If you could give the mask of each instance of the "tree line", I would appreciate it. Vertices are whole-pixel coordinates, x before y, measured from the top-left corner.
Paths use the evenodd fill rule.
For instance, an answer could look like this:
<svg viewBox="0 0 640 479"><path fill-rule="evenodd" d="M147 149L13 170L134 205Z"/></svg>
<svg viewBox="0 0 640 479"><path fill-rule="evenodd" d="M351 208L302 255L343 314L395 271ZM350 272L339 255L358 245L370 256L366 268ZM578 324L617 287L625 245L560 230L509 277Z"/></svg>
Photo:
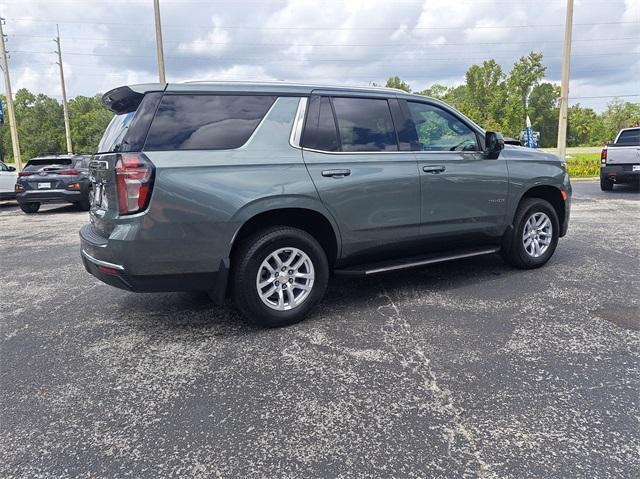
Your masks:
<svg viewBox="0 0 640 479"><path fill-rule="evenodd" d="M541 133L541 147L556 147L559 112L560 86L544 81L546 69L541 53L531 52L514 63L510 71L506 73L495 60L488 60L479 65L472 65L465 74L465 82L457 86L448 86L437 84L417 93L439 99L455 107L485 129L499 132L516 139L525 127L527 112L534 130ZM613 140L621 128L640 125L640 104L613 99L600 115L591 108L585 107L578 103L569 107L567 146L599 146ZM411 92L411 86L396 76L388 79L386 86Z"/></svg>
<svg viewBox="0 0 640 479"><path fill-rule="evenodd" d="M466 71L464 83L454 86L435 84L424 90L416 93L440 99L455 107L487 130L499 131L514 139L525 128L527 112L534 128L541 133L541 147L555 147L558 124L560 87L544 80L546 70L541 53L531 52L514 63L510 71L505 73L496 60L488 60L479 65L473 65ZM62 105L55 99L43 94L35 94L21 88L16 94L14 104L22 156L26 159L42 154L66 151ZM612 140L621 128L640 125L640 104L613 99L600 115L592 109L574 103L569 109L568 146L598 146ZM93 153L113 114L104 107L99 94L92 97L78 96L68 102L72 141L75 152ZM2 155L9 161L12 156L11 140L7 120L1 136ZM411 87L397 76L388 78L386 86L411 92ZM4 96L0 96L5 109Z"/></svg>

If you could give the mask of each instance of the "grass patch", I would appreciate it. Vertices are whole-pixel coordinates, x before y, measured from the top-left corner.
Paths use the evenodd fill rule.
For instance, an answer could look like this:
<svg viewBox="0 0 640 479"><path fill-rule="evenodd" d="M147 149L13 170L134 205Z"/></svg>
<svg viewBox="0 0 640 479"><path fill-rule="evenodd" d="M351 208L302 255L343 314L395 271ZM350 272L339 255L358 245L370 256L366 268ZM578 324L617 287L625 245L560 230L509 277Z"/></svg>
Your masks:
<svg viewBox="0 0 640 479"><path fill-rule="evenodd" d="M573 154L566 160L568 173L572 177L590 177L599 176L600 172L600 153L581 153L579 154Z"/></svg>

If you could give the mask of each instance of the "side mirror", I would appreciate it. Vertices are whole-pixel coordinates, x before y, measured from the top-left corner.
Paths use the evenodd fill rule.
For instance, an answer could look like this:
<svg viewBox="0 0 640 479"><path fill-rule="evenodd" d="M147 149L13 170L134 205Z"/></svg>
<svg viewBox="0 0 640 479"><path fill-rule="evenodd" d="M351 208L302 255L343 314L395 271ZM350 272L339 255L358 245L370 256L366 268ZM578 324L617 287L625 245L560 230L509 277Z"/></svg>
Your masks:
<svg viewBox="0 0 640 479"><path fill-rule="evenodd" d="M16 171L16 168L12 166L8 166L7 169L8 167L8 171Z"/></svg>
<svg viewBox="0 0 640 479"><path fill-rule="evenodd" d="M487 131L485 135L485 150L484 152L488 159L497 159L505 146L505 142L503 136L499 133Z"/></svg>

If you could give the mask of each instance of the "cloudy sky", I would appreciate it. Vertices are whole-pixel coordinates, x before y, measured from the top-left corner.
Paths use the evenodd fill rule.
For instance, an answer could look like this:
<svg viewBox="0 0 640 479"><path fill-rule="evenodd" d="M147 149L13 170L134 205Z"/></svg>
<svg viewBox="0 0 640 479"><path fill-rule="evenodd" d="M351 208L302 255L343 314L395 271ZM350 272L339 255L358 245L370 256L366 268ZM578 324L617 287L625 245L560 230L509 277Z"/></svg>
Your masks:
<svg viewBox="0 0 640 479"><path fill-rule="evenodd" d="M371 82L384 83L388 76L398 75L418 91L436 82L452 86L461 83L468 66L494 57L507 71L518 57L532 50L544 52L548 81L559 81L560 75L566 0L160 0L168 82L202 79L307 81L321 83L366 85ZM5 33L9 36L10 67L14 91L22 87L60 98L60 91L53 39L59 22L69 96L96 94L122 84L157 81L152 0L0 0L0 14L6 18ZM571 82L571 100L601 111L614 95L629 101L640 101L640 0L575 0Z"/></svg>

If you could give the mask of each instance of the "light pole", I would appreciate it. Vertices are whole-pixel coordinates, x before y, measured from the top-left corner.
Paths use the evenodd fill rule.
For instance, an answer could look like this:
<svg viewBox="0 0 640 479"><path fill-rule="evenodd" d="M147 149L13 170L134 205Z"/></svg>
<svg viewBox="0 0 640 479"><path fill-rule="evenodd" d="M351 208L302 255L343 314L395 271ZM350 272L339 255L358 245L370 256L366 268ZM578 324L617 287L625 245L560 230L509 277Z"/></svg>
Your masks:
<svg viewBox="0 0 640 479"><path fill-rule="evenodd" d="M15 167L19 172L21 169L21 158L15 114L10 78L8 64L7 54L5 44L5 38L3 30L4 18L0 18L0 42L2 66L5 84L5 89L8 115L9 117L9 123Z"/></svg>
<svg viewBox="0 0 640 479"><path fill-rule="evenodd" d="M566 157L567 127L568 119L569 80L570 74L570 63L572 36L573 0L567 0L567 5L563 57L561 84L560 111L559 116L558 135L557 144L558 154L563 161Z"/></svg>
<svg viewBox="0 0 640 479"><path fill-rule="evenodd" d="M163 49L163 45L161 27L160 9L159 4L159 0L154 0L155 26L156 35L157 57L159 77L159 83L166 83L165 68Z"/></svg>

